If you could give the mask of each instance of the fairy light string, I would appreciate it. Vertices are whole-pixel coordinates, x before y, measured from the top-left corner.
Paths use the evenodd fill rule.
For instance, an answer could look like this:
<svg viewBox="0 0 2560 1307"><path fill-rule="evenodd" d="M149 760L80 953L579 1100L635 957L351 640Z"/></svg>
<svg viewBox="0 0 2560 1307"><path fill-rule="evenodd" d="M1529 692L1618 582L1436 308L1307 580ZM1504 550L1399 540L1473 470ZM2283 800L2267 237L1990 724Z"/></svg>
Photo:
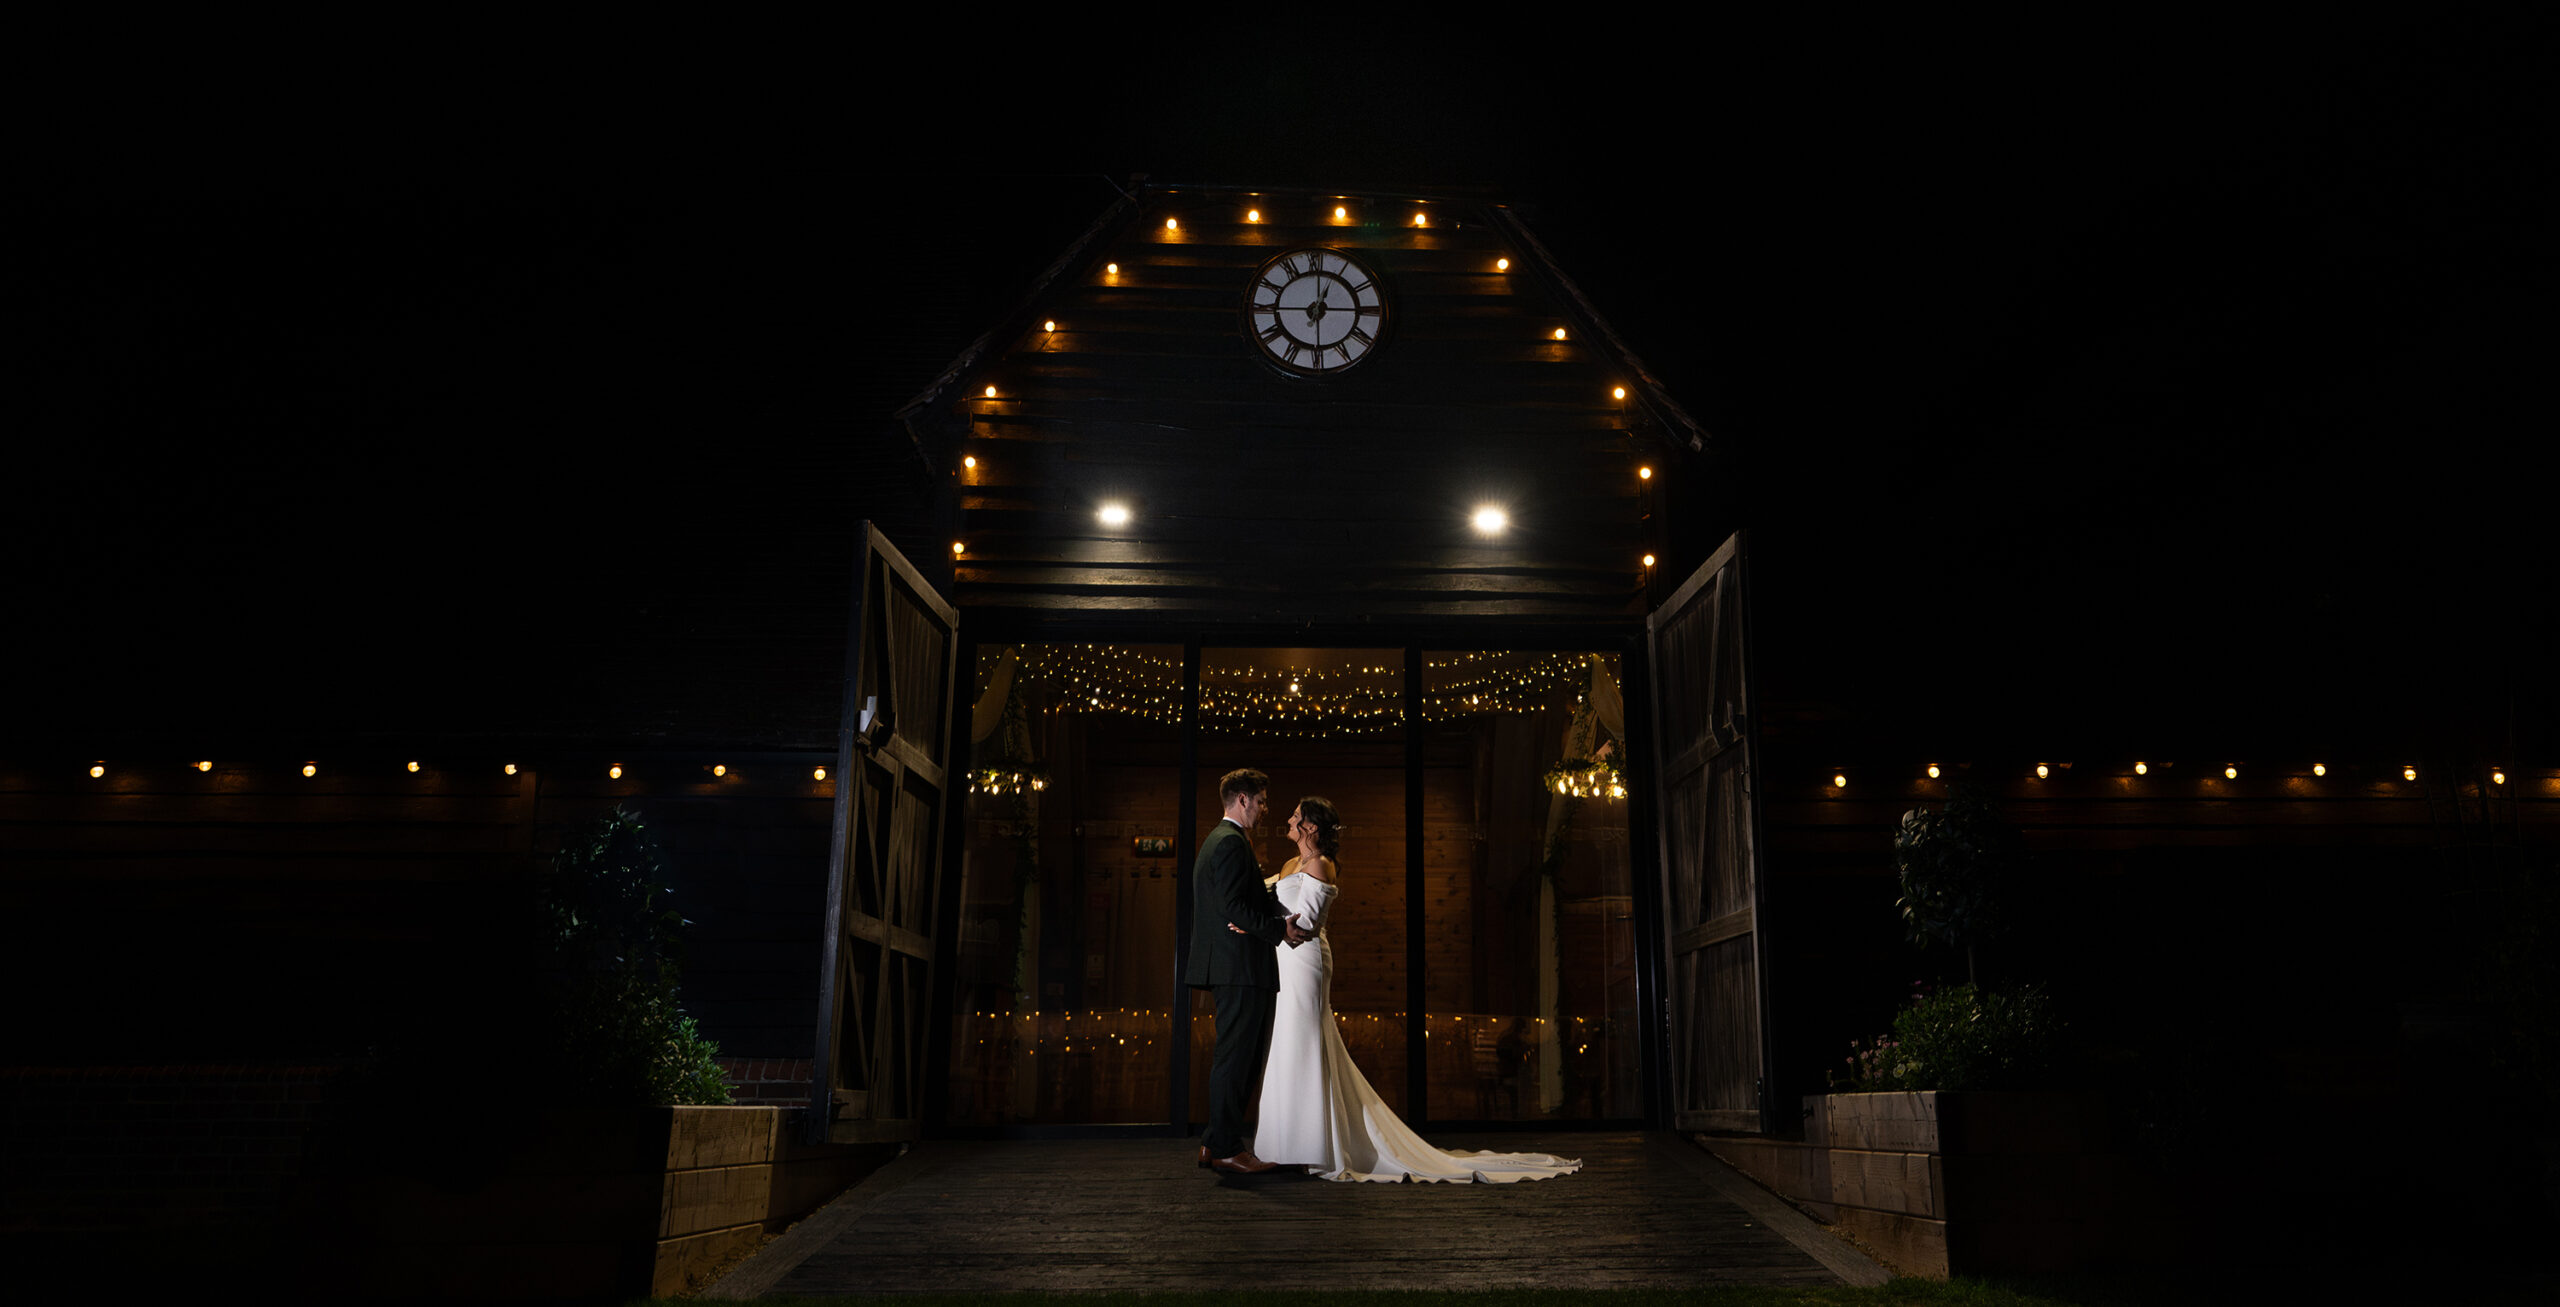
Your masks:
<svg viewBox="0 0 2560 1307"><path fill-rule="evenodd" d="M1405 726L1404 671L1400 661L1336 666L1293 664L1266 666L1223 660L1214 651L1203 658L1200 675L1200 720L1203 731L1248 737L1307 739L1389 734ZM1011 669L1020 690L1040 714L1109 713L1172 726L1182 721L1183 661L1127 646L1082 643L1022 646ZM1588 679L1588 654L1485 651L1426 659L1420 717L1426 723L1503 713L1526 715L1576 708ZM983 661L978 677L981 694L991 685L997 659Z"/></svg>

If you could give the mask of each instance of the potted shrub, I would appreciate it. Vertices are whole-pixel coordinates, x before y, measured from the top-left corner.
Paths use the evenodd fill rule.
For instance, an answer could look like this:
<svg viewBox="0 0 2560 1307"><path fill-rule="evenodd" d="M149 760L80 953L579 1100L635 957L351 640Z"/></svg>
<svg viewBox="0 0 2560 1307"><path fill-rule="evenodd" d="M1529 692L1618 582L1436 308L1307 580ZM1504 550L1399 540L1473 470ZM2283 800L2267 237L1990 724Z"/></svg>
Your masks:
<svg viewBox="0 0 2560 1307"><path fill-rule="evenodd" d="M2116 1225L2117 1160L2108 1152L2104 1105L2094 1094L2070 1087L2062 1023L2048 994L2033 986L1994 989L1980 984L1982 947L2000 934L2025 857L2022 839L1987 796L1960 782L1941 809L1905 813L1893 841L1905 937L1915 946L1957 949L1964 957L1965 984L1921 987L1885 1036L1853 1044L1831 1093L1807 1101L1807 1145L1819 1155L1817 1204L1911 1270L1926 1274L2062 1269L2096 1255Z"/></svg>

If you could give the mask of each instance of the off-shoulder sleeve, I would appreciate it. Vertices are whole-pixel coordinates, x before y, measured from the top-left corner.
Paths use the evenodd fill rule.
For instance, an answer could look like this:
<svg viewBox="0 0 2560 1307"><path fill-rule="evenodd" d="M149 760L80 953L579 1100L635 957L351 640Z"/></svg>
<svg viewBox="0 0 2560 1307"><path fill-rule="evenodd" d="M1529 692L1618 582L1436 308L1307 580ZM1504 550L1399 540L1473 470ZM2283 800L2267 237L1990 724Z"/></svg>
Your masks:
<svg viewBox="0 0 2560 1307"><path fill-rule="evenodd" d="M1303 926L1311 932L1321 929L1329 917L1330 909L1338 894L1338 887L1318 880L1311 876L1302 875L1291 879L1291 883L1297 886L1295 909Z"/></svg>

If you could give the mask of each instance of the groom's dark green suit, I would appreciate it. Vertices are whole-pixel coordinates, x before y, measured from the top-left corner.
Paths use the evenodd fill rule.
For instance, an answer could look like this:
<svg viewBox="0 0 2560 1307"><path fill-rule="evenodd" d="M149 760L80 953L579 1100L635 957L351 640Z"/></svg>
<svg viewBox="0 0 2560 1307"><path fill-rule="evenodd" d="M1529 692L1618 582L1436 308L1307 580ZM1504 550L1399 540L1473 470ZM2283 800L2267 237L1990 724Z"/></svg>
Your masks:
<svg viewBox="0 0 2560 1307"><path fill-rule="evenodd" d="M1262 873L1248 837L1233 821L1222 819L1203 842L1194 866L1194 920L1186 984L1212 990L1216 1006L1216 1030L1209 1086L1208 1121L1203 1141L1211 1157L1228 1158L1244 1150L1244 1116L1260 1081L1267 1054L1279 983L1275 947L1286 939L1286 913L1271 890L1262 884ZM1226 928L1231 923L1247 933L1239 934Z"/></svg>

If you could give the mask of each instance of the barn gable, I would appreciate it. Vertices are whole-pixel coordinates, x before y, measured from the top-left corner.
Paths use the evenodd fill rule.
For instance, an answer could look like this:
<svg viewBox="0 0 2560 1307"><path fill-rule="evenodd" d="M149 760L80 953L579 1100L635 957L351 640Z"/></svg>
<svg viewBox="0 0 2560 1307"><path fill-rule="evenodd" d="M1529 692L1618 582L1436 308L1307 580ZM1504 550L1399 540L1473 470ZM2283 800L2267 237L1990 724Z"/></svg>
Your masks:
<svg viewBox="0 0 2560 1307"><path fill-rule="evenodd" d="M947 466L959 484L954 593L962 608L1127 620L1635 623L1646 608L1648 554L1665 554L1661 501L1704 444L1699 426L1666 397L1504 205L1465 196L1345 195L1166 186L1140 188L1118 203L1059 261L1019 311L984 337L901 414L928 459ZM1374 271L1385 301L1375 345L1351 365L1305 376L1264 355L1245 307L1267 261L1294 250L1335 251ZM1486 505L1506 513L1508 529L1488 536L1471 523Z"/></svg>

